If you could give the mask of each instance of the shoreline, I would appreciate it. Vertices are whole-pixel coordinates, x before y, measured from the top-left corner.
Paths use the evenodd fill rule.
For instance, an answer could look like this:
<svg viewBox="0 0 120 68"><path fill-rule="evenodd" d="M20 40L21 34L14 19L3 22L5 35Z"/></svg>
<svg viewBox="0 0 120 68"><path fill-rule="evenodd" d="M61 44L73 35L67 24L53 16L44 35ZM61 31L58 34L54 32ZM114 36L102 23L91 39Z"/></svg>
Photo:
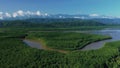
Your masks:
<svg viewBox="0 0 120 68"><path fill-rule="evenodd" d="M60 52L61 53L68 53L69 51L62 50L56 49L51 48L45 45L44 41L39 39L40 40L34 39L25 39L27 38L23 39L23 41L26 40L30 42L38 43L41 47L42 45L42 48L37 48L40 49L47 50ZM26 44L29 46L31 45ZM33 47L36 48L38 47ZM26 43L25 41L24 43Z"/></svg>

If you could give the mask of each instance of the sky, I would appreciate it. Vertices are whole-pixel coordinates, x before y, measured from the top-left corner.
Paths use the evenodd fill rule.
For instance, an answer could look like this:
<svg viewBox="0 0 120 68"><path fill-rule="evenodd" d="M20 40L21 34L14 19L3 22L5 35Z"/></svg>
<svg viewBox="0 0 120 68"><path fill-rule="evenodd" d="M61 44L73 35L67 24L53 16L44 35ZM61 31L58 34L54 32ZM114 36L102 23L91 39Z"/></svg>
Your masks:
<svg viewBox="0 0 120 68"><path fill-rule="evenodd" d="M44 12L50 14L98 14L103 15L116 16L120 16L120 0L0 0L0 12L11 12L11 13L19 10L28 11L28 10L31 11L38 11L38 10L42 12Z"/></svg>

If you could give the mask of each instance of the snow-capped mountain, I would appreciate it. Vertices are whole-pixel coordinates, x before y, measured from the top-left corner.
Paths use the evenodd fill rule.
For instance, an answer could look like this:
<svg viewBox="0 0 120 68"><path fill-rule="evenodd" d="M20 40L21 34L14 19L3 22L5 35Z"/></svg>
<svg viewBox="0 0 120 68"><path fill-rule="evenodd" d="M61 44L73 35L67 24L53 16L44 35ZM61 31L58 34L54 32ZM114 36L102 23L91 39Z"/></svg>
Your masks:
<svg viewBox="0 0 120 68"><path fill-rule="evenodd" d="M29 11L25 11L19 10L17 11L12 13L4 12L0 12L0 20L14 20L18 19L16 20L21 19L19 20L23 19L36 18L52 18L63 19L67 18L82 19L88 19L98 21L104 23L117 23L118 24L119 23L120 25L120 17L108 16L96 14L78 14L74 15L64 14L51 14L45 13L38 11L33 11L35 12Z"/></svg>

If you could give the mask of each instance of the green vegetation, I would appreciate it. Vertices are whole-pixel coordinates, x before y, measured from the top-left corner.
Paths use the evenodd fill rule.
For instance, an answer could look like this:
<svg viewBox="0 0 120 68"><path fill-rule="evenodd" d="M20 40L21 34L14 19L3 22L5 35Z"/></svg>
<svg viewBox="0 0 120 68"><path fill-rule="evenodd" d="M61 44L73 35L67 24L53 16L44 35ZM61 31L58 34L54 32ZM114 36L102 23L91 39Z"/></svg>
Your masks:
<svg viewBox="0 0 120 68"><path fill-rule="evenodd" d="M108 36L105 36L91 34L80 33L70 32L32 32L26 37L29 39L34 39L43 40L46 46L50 47L54 49L67 50L77 50L82 48L88 44L90 44L90 43L102 40L112 38Z"/></svg>
<svg viewBox="0 0 120 68"><path fill-rule="evenodd" d="M63 62L62 64L63 61L62 61L64 57L64 54L59 53L55 52L49 51L40 50L29 47L22 42L23 41L17 38L14 38L10 37L10 33L9 32L9 37L4 37L7 36L5 32L5 34L1 33L3 34L0 33L1 37L0 38L0 68L50 68L48 67L52 68L56 67L63 66ZM12 33L11 37L13 35Z"/></svg>
<svg viewBox="0 0 120 68"><path fill-rule="evenodd" d="M80 51L72 52L66 56L69 57L68 60L70 63L68 64L72 65L71 68L119 68L120 63L119 65L120 59L119 60L120 53L120 49L119 51L120 47L120 41L116 41L118 42L112 42L105 44L106 45L102 48L98 50L86 51Z"/></svg>
<svg viewBox="0 0 120 68"><path fill-rule="evenodd" d="M8 21L0 21L0 27L37 27L46 28L44 27L51 28L64 28L73 27L88 26L103 26L107 25L105 24L91 20L87 20L73 19L41 19L35 20L37 19L33 20L35 19L31 20L32 19L28 20L22 20Z"/></svg>
<svg viewBox="0 0 120 68"><path fill-rule="evenodd" d="M82 30L91 30L102 29L106 27L117 27L115 26L108 26L108 25L93 21L78 20L70 19L62 20L54 19L56 20L50 19L40 19L36 20L28 19L30 20L19 21L21 20L13 21L0 21L0 64L0 68L120 68L120 41L114 42L106 43L104 47L100 49L97 50L83 51L78 50L90 43L101 40L110 38L109 36L105 36L89 34L79 33L69 32L65 32L63 31ZM46 46L54 49L63 50L67 50L70 51L66 53L58 52L54 50L42 50L30 47L24 43L23 43L22 39L26 38L35 40L34 39L39 41L42 40L46 45Z"/></svg>
<svg viewBox="0 0 120 68"><path fill-rule="evenodd" d="M17 37L12 37L17 34L19 33L15 32L12 32L8 34L8 33L1 32L0 35L0 67L3 68L119 68L120 62L120 47L120 43L119 41L115 42L106 43L104 47L98 50L86 51L75 51L65 54L53 51L40 50L38 49L32 48L23 43L22 40L21 40ZM18 35L22 35L22 32L21 34ZM24 36L24 33L23 34Z"/></svg>
<svg viewBox="0 0 120 68"><path fill-rule="evenodd" d="M49 68L57 67L62 64L62 61L59 60L64 60L61 58L64 58L64 55L56 52L46 51L34 49L31 48L26 46L27 45L22 44L21 45L22 41L15 39L11 39L5 40L1 39L4 41L0 41L3 43L0 43L0 67L3 68L47 68L51 67ZM13 43L10 43L11 42Z"/></svg>

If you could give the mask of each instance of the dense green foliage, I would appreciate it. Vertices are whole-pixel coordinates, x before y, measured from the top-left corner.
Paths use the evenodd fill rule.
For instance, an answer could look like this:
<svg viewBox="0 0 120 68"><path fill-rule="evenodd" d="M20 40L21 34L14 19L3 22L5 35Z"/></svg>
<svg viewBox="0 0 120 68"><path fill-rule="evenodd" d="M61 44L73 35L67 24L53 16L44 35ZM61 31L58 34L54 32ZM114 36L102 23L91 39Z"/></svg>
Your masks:
<svg viewBox="0 0 120 68"><path fill-rule="evenodd" d="M64 57L64 54L59 53L50 51L45 51L31 48L26 45L22 42L23 41L17 38L15 38L10 37L10 34L9 35L10 38L4 36L6 36L6 35L2 33L2 35L0 32L1 37L0 38L0 68L49 68L49 67L51 68L63 66L63 62L62 64L63 61L62 61Z"/></svg>
<svg viewBox="0 0 120 68"><path fill-rule="evenodd" d="M120 59L119 61L120 52L119 47L120 49L120 41L116 42L112 42L108 43L102 48L98 50L86 51L81 51L83 52L79 51L73 52L67 55L69 58L70 59L68 59L71 65L72 65L71 68L76 68L74 67L79 68L119 68L120 63L119 65Z"/></svg>
<svg viewBox="0 0 120 68"><path fill-rule="evenodd" d="M111 37L106 36L96 35L80 33L68 32L61 32L59 31L74 30L88 30L101 29L106 27L107 26L104 27L105 24L102 24L98 22L86 20L76 20L70 19L62 20L54 19L56 20L50 19L40 19L36 20L28 19L30 20L19 21L21 20L11 21L0 21L0 27L8 27L6 28L0 28L0 68L119 68L120 66L120 41L116 42L112 42L105 44L106 45L102 48L97 50L86 51L82 51L78 50L87 44L97 41L109 38ZM70 52L66 53L66 54L54 51L48 50L41 50L29 47L24 43L23 43L22 39L24 39L24 37L31 39L37 39L44 40L47 46L56 49L67 50L71 50ZM56 31L54 32L43 32L45 31ZM50 27L48 28L42 28L44 27ZM68 27L69 28L64 28L64 27Z"/></svg>
<svg viewBox="0 0 120 68"><path fill-rule="evenodd" d="M13 39L13 36L19 33L17 33L13 32L8 34L9 33L0 32L0 67L3 68L119 68L120 62L120 42L114 42L108 43L102 48L98 50L86 51L75 51L65 54L60 53L58 52L52 51L48 51L36 49L29 47L25 44L17 37L15 39L15 36ZM21 34L19 34L19 35L23 35Z"/></svg>
<svg viewBox="0 0 120 68"><path fill-rule="evenodd" d="M34 39L35 38L41 40L45 40L43 41L47 44L45 45L55 49L68 50L75 50L80 49L87 45L87 44L91 44L90 43L106 39L110 38L112 37L106 36L96 35L92 34L94 35L90 34L81 33L69 32L34 32L30 33L27 37L27 38L31 38Z"/></svg>

